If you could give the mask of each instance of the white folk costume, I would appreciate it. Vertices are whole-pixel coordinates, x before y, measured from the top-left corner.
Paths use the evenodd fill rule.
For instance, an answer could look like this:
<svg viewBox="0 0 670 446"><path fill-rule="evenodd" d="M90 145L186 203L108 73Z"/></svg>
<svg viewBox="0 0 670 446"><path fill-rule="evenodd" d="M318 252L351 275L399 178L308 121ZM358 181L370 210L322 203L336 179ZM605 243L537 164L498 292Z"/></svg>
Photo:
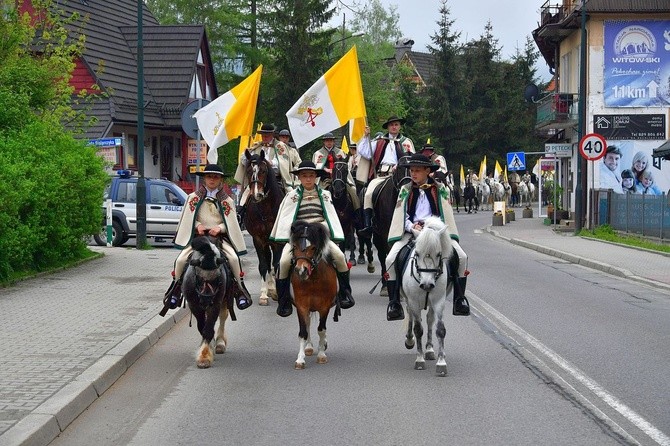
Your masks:
<svg viewBox="0 0 670 446"><path fill-rule="evenodd" d="M285 196L280 206L277 217L269 238L273 241L286 242L290 240L290 229L293 222L297 220L303 220L309 223L321 223L327 230L330 238L326 248L329 252L337 272L339 290L337 297L339 306L344 309L352 307L355 303L351 293L351 289L349 281L349 267L344 254L335 242L340 242L344 240L344 234L329 192L316 185L312 190L308 190L301 184ZM292 259L292 247L290 243L286 243L281 254L277 276L278 307L276 313L284 318L293 313L289 294L289 277ZM317 175L323 172L310 161L303 161L293 173L297 175L302 171L314 171Z"/></svg>
<svg viewBox="0 0 670 446"><path fill-rule="evenodd" d="M426 182L420 186L413 182L402 186L399 192L388 235L388 242L393 244L386 258L387 265L392 265L387 269L388 278L387 285L389 292L389 306L387 312L387 320L393 320L402 319L403 313L399 298L399 290L394 263L400 250L413 238L412 228L416 223L421 222L431 216L438 216L446 225L451 237L454 250L459 260L457 273L460 281L459 288L455 287L455 306L458 299L460 314L465 314L462 305L463 300L468 303L464 296L467 261L467 256L459 244L459 235L450 201L450 191L444 184L435 181L429 177ZM411 156L408 166L417 166L430 167L433 172L439 167L428 158L421 154ZM465 306L469 315L469 305Z"/></svg>

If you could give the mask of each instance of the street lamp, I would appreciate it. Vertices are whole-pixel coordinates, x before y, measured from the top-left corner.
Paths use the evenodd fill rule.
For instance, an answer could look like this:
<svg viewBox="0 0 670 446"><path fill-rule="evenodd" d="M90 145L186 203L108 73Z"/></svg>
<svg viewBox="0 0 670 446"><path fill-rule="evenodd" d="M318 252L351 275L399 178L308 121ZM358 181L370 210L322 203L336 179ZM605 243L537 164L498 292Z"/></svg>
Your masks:
<svg viewBox="0 0 670 446"><path fill-rule="evenodd" d="M355 32L348 36L344 36L344 28L342 33L343 37L335 41L330 43L328 47L328 57L329 61L331 59L330 54L331 49L336 45L341 42L342 50L342 54L346 53L345 52L345 41L350 39L351 38L363 36L367 33L363 32Z"/></svg>

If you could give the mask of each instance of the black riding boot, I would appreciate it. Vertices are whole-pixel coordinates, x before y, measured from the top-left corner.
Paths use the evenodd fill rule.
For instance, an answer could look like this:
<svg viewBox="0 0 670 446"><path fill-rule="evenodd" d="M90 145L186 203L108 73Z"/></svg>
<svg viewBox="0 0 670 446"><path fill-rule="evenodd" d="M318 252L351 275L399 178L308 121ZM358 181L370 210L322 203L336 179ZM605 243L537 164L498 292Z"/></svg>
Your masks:
<svg viewBox="0 0 670 446"><path fill-rule="evenodd" d="M242 280L238 279L239 280L234 280L234 286L237 288L235 294L236 304L239 310L243 310L247 308L252 305L252 301L251 297Z"/></svg>
<svg viewBox="0 0 670 446"><path fill-rule="evenodd" d="M276 311L279 316L284 317L289 317L292 313L292 304L291 300L289 286L290 288L290 278L283 279L276 279L276 286L278 297L278 306Z"/></svg>
<svg viewBox="0 0 670 446"><path fill-rule="evenodd" d="M181 306L182 302L181 286L182 282L181 279L177 280L173 280L171 284L165 294L163 300L164 307L162 309L159 313L163 318L169 309L175 309Z"/></svg>
<svg viewBox="0 0 670 446"><path fill-rule="evenodd" d="M404 313L402 305L400 302L400 293L398 284L396 280L388 280L387 283L387 288L389 296L389 302L387 310L387 321L400 320L404 320Z"/></svg>
<svg viewBox="0 0 670 446"><path fill-rule="evenodd" d="M469 302L465 296L465 292L467 281L467 276L458 276L459 264L459 259L457 255L453 255L449 261L449 271L450 277L453 282L453 307L452 314L458 316L468 316L470 312Z"/></svg>
<svg viewBox="0 0 670 446"><path fill-rule="evenodd" d="M364 223L364 227L358 231L359 235L364 236L369 236L372 232L372 221L374 212L373 209L367 209L367 208L363 210Z"/></svg>
<svg viewBox="0 0 670 446"><path fill-rule="evenodd" d="M345 272L339 272L337 273L339 288L338 296L337 296L341 308L346 309L350 308L354 306L355 302L351 294L350 277L350 270Z"/></svg>

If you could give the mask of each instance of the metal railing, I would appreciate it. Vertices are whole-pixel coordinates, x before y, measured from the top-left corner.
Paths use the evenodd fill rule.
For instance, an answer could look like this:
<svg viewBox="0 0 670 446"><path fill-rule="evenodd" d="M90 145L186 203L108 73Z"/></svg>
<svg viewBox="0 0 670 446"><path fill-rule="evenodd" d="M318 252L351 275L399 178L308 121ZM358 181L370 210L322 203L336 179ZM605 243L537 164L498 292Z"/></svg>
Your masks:
<svg viewBox="0 0 670 446"><path fill-rule="evenodd" d="M631 194L621 194L615 193L611 190L593 190L594 196L593 221L595 226L608 224L615 230L666 240L670 237L670 197L665 192L661 195Z"/></svg>
<svg viewBox="0 0 670 446"><path fill-rule="evenodd" d="M578 118L578 105L579 95L575 93L552 93L543 97L537 102L536 117L536 127L540 127L552 123L566 123L577 122Z"/></svg>

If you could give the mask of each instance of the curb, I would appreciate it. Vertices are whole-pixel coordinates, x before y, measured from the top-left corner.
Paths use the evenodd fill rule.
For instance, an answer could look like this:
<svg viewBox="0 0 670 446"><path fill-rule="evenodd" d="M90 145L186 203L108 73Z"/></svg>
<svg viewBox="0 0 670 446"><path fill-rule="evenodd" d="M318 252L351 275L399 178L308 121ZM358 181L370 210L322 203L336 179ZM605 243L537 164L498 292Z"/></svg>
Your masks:
<svg viewBox="0 0 670 446"><path fill-rule="evenodd" d="M523 240L502 236L499 232L492 229L491 226L487 226L486 231L513 244L543 253L569 262L617 276L623 276L628 279L656 288L670 291L670 285L638 276L626 269L617 267L601 262L576 255ZM628 248L630 246L613 243L618 246ZM600 242L602 240L587 238L591 240Z"/></svg>
<svg viewBox="0 0 670 446"><path fill-rule="evenodd" d="M61 432L119 379L127 370L138 359L174 326L188 314L189 310L182 307L168 317L155 316L136 331L117 344L80 375L65 386L0 436L0 446L10 446L29 445L34 446L47 445L57 437Z"/></svg>

